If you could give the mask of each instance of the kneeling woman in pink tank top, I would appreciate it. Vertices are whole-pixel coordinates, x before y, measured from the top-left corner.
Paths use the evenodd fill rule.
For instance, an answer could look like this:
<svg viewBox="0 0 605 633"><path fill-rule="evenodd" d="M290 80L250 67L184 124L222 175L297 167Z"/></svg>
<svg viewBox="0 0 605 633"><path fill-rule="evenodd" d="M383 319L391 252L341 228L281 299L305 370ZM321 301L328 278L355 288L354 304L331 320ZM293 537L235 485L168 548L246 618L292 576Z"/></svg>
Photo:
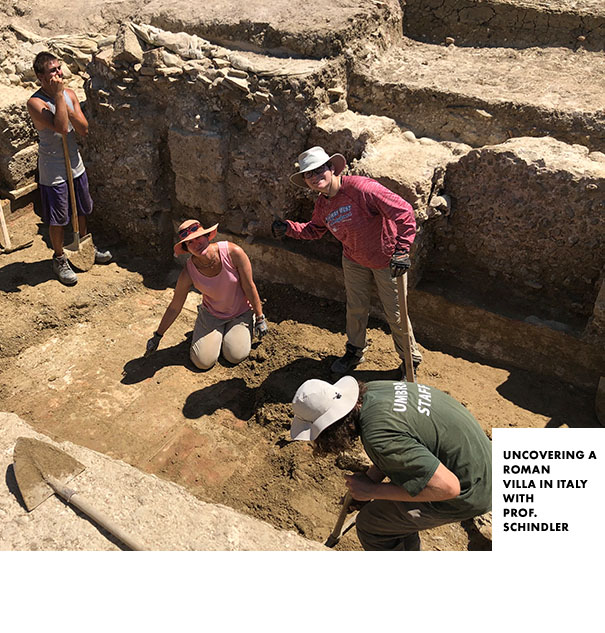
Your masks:
<svg viewBox="0 0 605 633"><path fill-rule="evenodd" d="M196 220L187 220L180 225L178 234L180 241L173 247L176 256L187 252L191 255L179 276L172 300L161 320L157 330L147 344L146 357L156 350L162 337L180 313L190 290L193 286L202 293L203 298L198 308L198 316L195 324L190 352L191 361L200 369L208 369L214 365L222 351L223 358L236 365L250 354L252 328L259 339L268 331L259 295L253 279L252 268L248 257L241 247L228 241L209 243L216 236L218 224L206 229Z"/></svg>

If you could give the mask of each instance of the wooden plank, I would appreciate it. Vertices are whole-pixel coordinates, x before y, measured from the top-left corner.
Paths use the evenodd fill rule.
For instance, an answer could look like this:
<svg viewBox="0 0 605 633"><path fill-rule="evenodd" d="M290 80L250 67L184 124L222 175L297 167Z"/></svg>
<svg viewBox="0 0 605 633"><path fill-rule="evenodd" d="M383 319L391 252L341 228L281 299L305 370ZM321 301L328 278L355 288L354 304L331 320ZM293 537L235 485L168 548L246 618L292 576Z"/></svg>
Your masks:
<svg viewBox="0 0 605 633"><path fill-rule="evenodd" d="M36 181L18 189L12 190L8 190L0 189L0 195L13 201L18 199L36 190L38 186Z"/></svg>
<svg viewBox="0 0 605 633"><path fill-rule="evenodd" d="M4 249L8 251L12 250L12 246L9 235L4 215L4 200L0 200L0 227L2 232L3 238Z"/></svg>

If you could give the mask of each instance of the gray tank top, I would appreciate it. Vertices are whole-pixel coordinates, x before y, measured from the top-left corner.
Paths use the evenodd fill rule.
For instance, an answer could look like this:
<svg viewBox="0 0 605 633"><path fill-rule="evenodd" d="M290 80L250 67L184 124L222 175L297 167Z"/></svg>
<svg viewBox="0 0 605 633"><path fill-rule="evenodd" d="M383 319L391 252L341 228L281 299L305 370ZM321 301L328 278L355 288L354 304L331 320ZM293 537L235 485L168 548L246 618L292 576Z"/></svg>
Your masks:
<svg viewBox="0 0 605 633"><path fill-rule="evenodd" d="M67 175L61 134L49 129L37 130L39 137L39 149L38 164L40 185L54 186L66 182ZM69 121L67 138L73 178L80 176L86 170L78 149L75 138L75 130ZM54 115L56 110L54 101L39 89L33 96L42 100L46 103ZM65 99L68 106L73 109L73 102L65 92Z"/></svg>

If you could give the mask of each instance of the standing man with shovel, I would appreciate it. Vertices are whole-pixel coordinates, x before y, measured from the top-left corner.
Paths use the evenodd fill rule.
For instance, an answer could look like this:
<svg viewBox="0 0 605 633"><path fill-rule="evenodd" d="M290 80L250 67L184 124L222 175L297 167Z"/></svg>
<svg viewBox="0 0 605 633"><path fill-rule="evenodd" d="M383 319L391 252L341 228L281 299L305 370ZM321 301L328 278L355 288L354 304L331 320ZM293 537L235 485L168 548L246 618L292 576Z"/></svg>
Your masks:
<svg viewBox="0 0 605 633"><path fill-rule="evenodd" d="M27 101L27 108L39 136L39 181L42 205L43 218L49 225L49 235L54 252L53 261L53 272L64 285L73 285L77 283L77 277L70 265L63 248L64 228L69 222L73 212L72 197L77 207L77 222L80 237L87 234L87 217L92 212L93 202L90 196L85 168L76 144L74 131L84 137L88 132L88 124L74 91L64 86L61 62L49 52L41 52L35 58L33 67L42 87ZM101 251L94 247L94 263L108 263L111 259L111 252ZM73 178L73 190L70 196L69 177L65 163L70 164ZM68 148L66 155L64 147Z"/></svg>
<svg viewBox="0 0 605 633"><path fill-rule="evenodd" d="M416 231L414 211L409 203L376 181L368 177L342 175L346 162L343 154L328 155L323 148L315 146L298 156L298 171L290 177L292 183L319 193L311 220L305 223L275 220L272 225L272 234L278 238L286 236L298 239L319 239L329 230L343 245L342 263L346 295L346 328L347 340L345 354L331 365L332 372L339 375L347 374L365 359L363 355L366 345L366 331L369 314L372 286L376 286L383 309L392 334L396 350L402 361L401 368L405 378L405 358L410 346L414 371L422 359L408 318L407 334L401 326L401 318L407 319L407 314L400 316L398 297L397 277L403 276L405 290L407 286L407 271L411 266L409 253Z"/></svg>

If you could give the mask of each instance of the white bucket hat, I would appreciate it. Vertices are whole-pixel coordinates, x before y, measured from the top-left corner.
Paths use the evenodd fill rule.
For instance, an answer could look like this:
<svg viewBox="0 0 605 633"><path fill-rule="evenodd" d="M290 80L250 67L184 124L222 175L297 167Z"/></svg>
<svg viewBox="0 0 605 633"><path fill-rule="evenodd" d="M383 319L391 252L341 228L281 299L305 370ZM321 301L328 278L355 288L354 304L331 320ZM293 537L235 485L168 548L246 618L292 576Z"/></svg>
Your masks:
<svg viewBox="0 0 605 633"><path fill-rule="evenodd" d="M345 376L332 385L325 381L317 379L310 379L303 383L297 391L292 402L294 416L290 431L292 440L315 440L319 434L332 424L346 415L354 408L359 396L359 385L356 379L351 376Z"/></svg>
<svg viewBox="0 0 605 633"><path fill-rule="evenodd" d="M290 176L290 181L294 184L303 188L309 188L306 183L302 174L317 168L331 161L336 176L340 175L346 166L346 158L341 154L337 153L329 156L321 146L315 146L302 153L298 156L297 166L300 171Z"/></svg>

